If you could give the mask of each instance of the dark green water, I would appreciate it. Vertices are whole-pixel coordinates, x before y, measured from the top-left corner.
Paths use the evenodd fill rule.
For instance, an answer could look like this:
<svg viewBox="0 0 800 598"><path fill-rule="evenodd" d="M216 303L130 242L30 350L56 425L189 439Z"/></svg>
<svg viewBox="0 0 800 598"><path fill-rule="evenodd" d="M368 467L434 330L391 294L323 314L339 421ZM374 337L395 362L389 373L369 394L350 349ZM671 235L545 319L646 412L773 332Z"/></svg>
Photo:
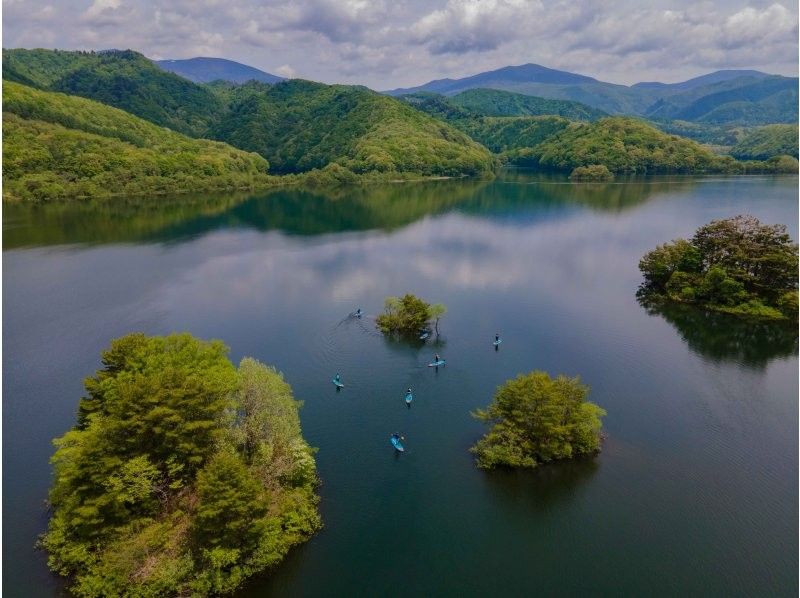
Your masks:
<svg viewBox="0 0 800 598"><path fill-rule="evenodd" d="M796 595L798 542L798 345L796 329L676 308L648 311L635 302L639 256L656 244L690 232L712 219L750 213L769 223L786 223L797 240L798 178L654 178L609 185L570 185L512 170L496 181L397 185L314 194L288 190L251 198L234 196L35 207L4 207L3 333L3 586L5 596L53 596L63 591L32 544L45 526L51 440L72 426L83 378L99 367L98 354L113 338L137 329L156 335L181 330L226 341L235 360L248 355L280 367L302 400L304 434L318 450L324 531L291 555L271 576L248 584L243 596L726 595ZM598 458L515 473L477 471L467 450L484 430L468 413L489 401L495 387L511 376L534 369L580 376L592 387L591 399L607 410L605 450ZM386 296L409 291L448 305L439 346L389 343L373 331L372 320ZM407 453L397 458L387 439L396 429L406 436ZM449 361L438 373L424 366L437 350ZM329 378L340 370L347 388L336 395ZM342 319L359 305L369 314L363 321ZM491 344L495 331L503 333L504 345L495 353ZM410 384L416 395L408 411L402 397Z"/></svg>

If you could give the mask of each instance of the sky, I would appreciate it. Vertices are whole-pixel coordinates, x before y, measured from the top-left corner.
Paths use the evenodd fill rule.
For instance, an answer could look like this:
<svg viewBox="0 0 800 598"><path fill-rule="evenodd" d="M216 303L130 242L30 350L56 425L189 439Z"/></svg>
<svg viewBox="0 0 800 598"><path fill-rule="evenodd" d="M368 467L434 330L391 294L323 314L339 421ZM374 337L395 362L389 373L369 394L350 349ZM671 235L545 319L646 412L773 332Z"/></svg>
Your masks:
<svg viewBox="0 0 800 598"><path fill-rule="evenodd" d="M416 85L438 78L457 78L509 65L534 63L587 75L612 83L630 84L641 81L676 82L719 69L752 68L778 74L798 76L798 3L790 0L674 0L670 2L631 0L86 0L3 0L3 48L134 49L153 59L211 56L236 60L274 74L332 83L362 84L378 90Z"/></svg>

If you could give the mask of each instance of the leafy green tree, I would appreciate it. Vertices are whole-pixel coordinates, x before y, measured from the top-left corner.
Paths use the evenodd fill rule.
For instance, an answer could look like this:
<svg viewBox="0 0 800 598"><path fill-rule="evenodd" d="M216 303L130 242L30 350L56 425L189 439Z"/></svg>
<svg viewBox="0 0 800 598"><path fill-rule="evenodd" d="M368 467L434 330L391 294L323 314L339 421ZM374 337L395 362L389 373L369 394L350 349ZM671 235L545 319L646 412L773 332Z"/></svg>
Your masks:
<svg viewBox="0 0 800 598"><path fill-rule="evenodd" d="M690 272L699 272L701 257L699 251L689 242L683 239L679 239L668 243L663 244L645 254L639 263L639 268L642 272L647 284L659 289L665 286L675 271Z"/></svg>
<svg viewBox="0 0 800 598"><path fill-rule="evenodd" d="M220 452L198 473L196 485L198 504L194 524L195 532L201 545L209 548L220 547L248 552L255 548L263 531L264 523L261 519L267 514L267 503L263 497L264 489L237 455L227 452Z"/></svg>
<svg viewBox="0 0 800 598"><path fill-rule="evenodd" d="M601 417L605 415L605 410L586 400L589 390L578 378L569 378L562 375L552 379L546 372L535 371L511 380L499 387L490 406L473 414L476 418L491 424L493 428L470 450L476 455L478 467L489 469L500 466L519 467L534 467L540 463L598 452L600 448Z"/></svg>
<svg viewBox="0 0 800 598"><path fill-rule="evenodd" d="M692 243L702 255L704 268L721 267L732 277L744 285L747 290L775 300L782 292L796 287L798 283L798 247L792 242L785 225L763 225L756 217L740 215L733 218L714 221L698 229L692 239Z"/></svg>
<svg viewBox="0 0 800 598"><path fill-rule="evenodd" d="M661 245L649 252L640 260L639 267L645 279L639 293L644 300L663 298L690 303L696 303L718 310L741 315L774 318L797 318L796 300L798 280L798 247L792 241L783 225L763 225L754 217L741 215L729 219L714 221L699 228L690 241L680 239Z"/></svg>
<svg viewBox="0 0 800 598"><path fill-rule="evenodd" d="M220 594L231 592L250 576L280 561L291 546L305 540L321 526L314 489L317 481L312 450L302 438L297 411L299 404L278 372L252 359L244 359L238 372L227 358L227 349L220 341L204 342L182 333L159 338L133 334L115 340L102 356L103 368L85 381L87 394L80 402L77 426L55 441L57 449L52 459L55 475L50 497L53 514L41 544L48 552L52 570L75 578L71 589L80 596Z"/></svg>
<svg viewBox="0 0 800 598"><path fill-rule="evenodd" d="M244 358L239 367L241 385L235 396L238 424L234 427L235 434L234 441L261 481L267 486L278 483L294 486L306 486L316 481L316 470L312 451L302 439L298 411L302 404L293 398L291 388L279 372L251 358Z"/></svg>
<svg viewBox="0 0 800 598"><path fill-rule="evenodd" d="M407 294L402 297L386 297L384 312L377 317L376 326L385 334L415 335L429 326L431 319L435 317L441 317L446 309L441 303L437 307L437 316L433 315L430 304L412 294Z"/></svg>
<svg viewBox="0 0 800 598"><path fill-rule="evenodd" d="M446 314L447 310L446 306L441 303L437 303L429 306L428 313L429 317L434 321L434 325L437 336L439 335L439 322L441 318Z"/></svg>

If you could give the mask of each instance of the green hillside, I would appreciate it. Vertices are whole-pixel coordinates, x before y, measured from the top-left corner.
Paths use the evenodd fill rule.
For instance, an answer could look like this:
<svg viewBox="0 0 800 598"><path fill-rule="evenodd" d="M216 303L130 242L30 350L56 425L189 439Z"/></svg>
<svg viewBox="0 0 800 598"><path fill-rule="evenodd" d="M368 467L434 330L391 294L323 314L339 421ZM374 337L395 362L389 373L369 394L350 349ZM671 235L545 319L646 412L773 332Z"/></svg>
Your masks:
<svg viewBox="0 0 800 598"><path fill-rule="evenodd" d="M742 77L687 91L664 98L652 105L645 113L648 118L659 119L672 119L713 124L722 124L759 125L773 123L789 123L796 122L798 118L798 82L796 78L772 76L762 78Z"/></svg>
<svg viewBox="0 0 800 598"><path fill-rule="evenodd" d="M37 50L4 50L4 78L51 91L58 91L91 99L126 111L154 123L194 137L203 137L223 109L222 103L210 90L161 69L141 54L129 50L98 53Z"/></svg>
<svg viewBox="0 0 800 598"><path fill-rule="evenodd" d="M775 156L786 155L798 158L798 126L787 124L775 124L759 128L749 133L730 150L730 154L739 159L764 160Z"/></svg>
<svg viewBox="0 0 800 598"><path fill-rule="evenodd" d="M259 155L238 150L223 143L192 139L152 124L125 112L87 99L34 89L5 80L3 87L3 169L4 199L50 199L62 197L94 197L119 194L147 194L216 189L252 188L269 184L268 162Z"/></svg>
<svg viewBox="0 0 800 598"><path fill-rule="evenodd" d="M515 149L534 146L567 127L571 121L559 116L505 116L493 117L482 114L477 107L463 106L455 102L455 98L450 98L437 94L421 92L400 97L406 102L419 110L445 121L496 153L500 153ZM518 94L507 94L513 96ZM530 98L536 100L540 98Z"/></svg>
<svg viewBox="0 0 800 598"><path fill-rule="evenodd" d="M578 102L563 100L557 100L492 89L471 89L450 97L449 101L458 106L483 116L531 116L556 115L572 120L580 120L593 121L608 115L608 113Z"/></svg>
<svg viewBox="0 0 800 598"><path fill-rule="evenodd" d="M492 169L493 160L488 151L454 128L414 109L402 102L359 87L323 84L300 80L291 80L271 86L252 84L224 88L219 92L229 100L229 109L211 131L210 136L240 148L259 153L267 158L277 174L298 173L336 163L356 173L410 173L447 176L478 174Z"/></svg>
<svg viewBox="0 0 800 598"><path fill-rule="evenodd" d="M9 80L40 88L48 88L68 73L82 67L97 63L100 56L93 52L34 49L3 49L2 54L3 61L2 74L4 80Z"/></svg>
<svg viewBox="0 0 800 598"><path fill-rule="evenodd" d="M699 124L682 121L668 121L657 123L658 128L639 119L620 117L606 117L590 123L578 122L559 116L486 116L478 111L492 109L491 98L508 99L513 102L506 111L512 111L519 95L487 90L473 90L451 97L428 92L417 92L399 97L419 110L446 121L488 148L506 162L570 172L577 167L601 165L616 173L699 172L797 172L796 160L775 158L771 163L737 162L729 157L721 157L694 141L659 129L674 129L690 133L707 142L734 144L742 133L742 127ZM461 103L456 101L459 96L473 96L481 101ZM535 104L540 98L530 98Z"/></svg>
<svg viewBox="0 0 800 598"><path fill-rule="evenodd" d="M456 176L483 173L494 167L489 152L446 124L412 110L402 102L359 87L321 84L302 81L290 81L272 86L263 83L198 85L160 68L140 54L129 50L98 53L10 50L3 53L9 65L5 72L21 81L34 82L39 88L86 97L123 110L149 121L192 136L223 141L238 148L259 153L270 161L276 174L298 173L323 168L334 163L351 171L340 173L339 180L349 180L353 174L386 173L404 176Z"/></svg>
<svg viewBox="0 0 800 598"><path fill-rule="evenodd" d="M648 173L671 172L683 173L716 172L784 171L797 172L797 161L793 160L770 163L740 163L728 157L720 157L693 141L673 135L669 135L639 120L621 117L611 117L589 124L575 124L526 152L525 157L532 162L547 168L570 171L576 167L602 164L614 173Z"/></svg>
<svg viewBox="0 0 800 598"><path fill-rule="evenodd" d="M529 117L482 117L454 124L477 141L496 153L508 152L516 149L536 146L569 126L571 121L558 116L531 116Z"/></svg>

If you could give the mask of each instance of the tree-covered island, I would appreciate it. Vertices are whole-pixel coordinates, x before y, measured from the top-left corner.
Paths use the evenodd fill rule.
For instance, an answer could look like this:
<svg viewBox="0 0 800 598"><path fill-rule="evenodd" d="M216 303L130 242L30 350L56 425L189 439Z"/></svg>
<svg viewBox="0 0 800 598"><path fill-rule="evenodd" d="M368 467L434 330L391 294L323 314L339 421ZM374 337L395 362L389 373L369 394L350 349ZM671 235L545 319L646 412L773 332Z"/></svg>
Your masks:
<svg viewBox="0 0 800 598"><path fill-rule="evenodd" d="M77 596L188 596L230 593L249 577L279 562L291 547L308 539L321 525L315 490L317 478L313 451L302 437L296 401L288 384L276 370L246 357L237 368L227 358L227 348L219 341L204 342L182 333L159 338L133 334L115 340L103 354L103 368L85 381L86 396L80 401L76 426L55 442L54 479L50 494L52 517L40 544L49 552L49 566L56 572L72 579L71 591Z"/></svg>
<svg viewBox="0 0 800 598"><path fill-rule="evenodd" d="M694 304L710 309L740 315L779 319L796 319L798 314L798 245L791 240L785 225L765 225L752 216L739 215L733 218L714 221L699 228L691 240L677 239L661 245L645 254L638 265L645 279L638 293L644 301L665 300Z"/></svg>
<svg viewBox="0 0 800 598"><path fill-rule="evenodd" d="M590 389L578 379L560 375L554 379L543 371L535 371L510 380L500 386L488 408L477 410L473 415L478 419L493 425L490 431L470 449L476 456L477 467L488 469L499 467L521 467L532 468L542 463L596 453L600 450L602 418L606 413L602 408L586 400Z"/></svg>
<svg viewBox="0 0 800 598"><path fill-rule="evenodd" d="M446 307L442 304L430 304L412 294L408 293L401 297L390 296L385 299L384 313L377 316L376 323L377 327L386 335L405 336L416 336L430 330L432 325L438 336L440 319L446 312Z"/></svg>

